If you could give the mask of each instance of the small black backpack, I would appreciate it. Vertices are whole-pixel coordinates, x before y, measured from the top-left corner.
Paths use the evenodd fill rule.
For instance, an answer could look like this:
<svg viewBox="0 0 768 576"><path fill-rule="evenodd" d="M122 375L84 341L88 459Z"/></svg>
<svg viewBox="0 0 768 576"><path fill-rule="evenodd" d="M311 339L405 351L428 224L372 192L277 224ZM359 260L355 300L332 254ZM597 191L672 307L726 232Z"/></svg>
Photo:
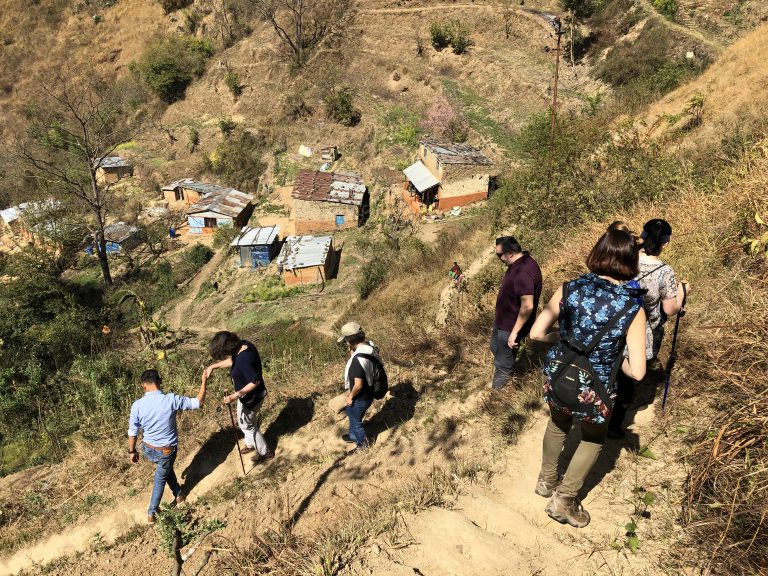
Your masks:
<svg viewBox="0 0 768 576"><path fill-rule="evenodd" d="M356 354L356 356L369 360L373 367L372 381L367 383L375 399L382 399L386 394L388 390L388 378L384 367L380 359L375 355L363 353Z"/></svg>
<svg viewBox="0 0 768 576"><path fill-rule="evenodd" d="M567 333L558 343L561 353L548 361L544 369L549 378L552 394L557 403L573 411L583 412L587 406L594 407L595 399L599 399L611 411L613 407L613 401L610 396L611 392L603 384L596 373L589 358L591 352L601 340L632 307L634 303L631 299L618 313L614 315L592 339L589 343L583 344ZM612 369L611 380L613 381L623 358L620 353ZM562 305L567 307L567 283L563 283Z"/></svg>

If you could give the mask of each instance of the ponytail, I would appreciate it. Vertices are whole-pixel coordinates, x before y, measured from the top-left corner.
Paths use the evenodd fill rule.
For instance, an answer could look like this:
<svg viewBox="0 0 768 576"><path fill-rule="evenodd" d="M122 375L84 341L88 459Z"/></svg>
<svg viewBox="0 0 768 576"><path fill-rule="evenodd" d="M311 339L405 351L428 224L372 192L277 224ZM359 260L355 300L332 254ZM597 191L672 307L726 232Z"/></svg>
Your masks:
<svg viewBox="0 0 768 576"><path fill-rule="evenodd" d="M641 236L643 249L646 254L652 256L658 256L664 244L668 243L671 238L672 230L671 226L666 220L660 219L652 219L645 223Z"/></svg>

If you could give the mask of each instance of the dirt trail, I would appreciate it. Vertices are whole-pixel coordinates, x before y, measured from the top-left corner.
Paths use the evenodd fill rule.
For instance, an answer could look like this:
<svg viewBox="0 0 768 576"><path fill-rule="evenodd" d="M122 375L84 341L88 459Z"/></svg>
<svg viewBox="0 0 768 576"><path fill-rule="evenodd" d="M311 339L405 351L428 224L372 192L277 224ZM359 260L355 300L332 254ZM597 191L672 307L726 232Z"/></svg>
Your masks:
<svg viewBox="0 0 768 576"><path fill-rule="evenodd" d="M170 327L175 330L182 329L182 319L186 317L194 301L203 282L211 277L213 273L230 254L228 250L218 250L211 260L202 267L197 274L187 286L188 293L183 299L177 302L167 316L167 320Z"/></svg>

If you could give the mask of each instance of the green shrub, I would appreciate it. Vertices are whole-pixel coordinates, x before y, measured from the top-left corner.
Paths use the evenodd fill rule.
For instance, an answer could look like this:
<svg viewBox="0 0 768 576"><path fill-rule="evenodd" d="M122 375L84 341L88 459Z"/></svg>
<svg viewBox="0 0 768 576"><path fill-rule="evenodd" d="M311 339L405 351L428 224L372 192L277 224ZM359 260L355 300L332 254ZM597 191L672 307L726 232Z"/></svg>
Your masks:
<svg viewBox="0 0 768 576"><path fill-rule="evenodd" d="M449 46L452 46L454 54L464 54L473 43L470 37L470 30L468 26L465 22L458 20L444 20L431 23L430 28L431 43L436 50L440 51Z"/></svg>
<svg viewBox="0 0 768 576"><path fill-rule="evenodd" d="M326 97L326 113L328 117L342 125L351 127L357 125L361 118L361 112L354 107L351 93L346 89L341 89L343 90L335 91Z"/></svg>
<svg viewBox="0 0 768 576"><path fill-rule="evenodd" d="M230 136L237 126L237 123L230 118L223 118L219 120L218 126L221 132L225 137Z"/></svg>
<svg viewBox="0 0 768 576"><path fill-rule="evenodd" d="M374 258L363 265L361 269L361 275L357 283L358 296L362 299L366 299L378 288L384 284L387 278L390 268L389 262L383 258Z"/></svg>
<svg viewBox="0 0 768 576"><path fill-rule="evenodd" d="M215 149L204 159L205 168L210 172L218 176L226 184L245 192L256 193L259 180L264 171L266 166L262 158L266 148L266 142L262 134L255 135L238 127L230 136L218 144Z"/></svg>
<svg viewBox="0 0 768 576"><path fill-rule="evenodd" d="M214 248L225 248L229 247L232 241L237 237L240 232L239 228L232 226L227 227L218 227L215 231L213 237L213 244Z"/></svg>
<svg viewBox="0 0 768 576"><path fill-rule="evenodd" d="M473 41L470 38L470 31L468 25L460 21L456 20L451 22L451 44L453 53L459 55L464 53L473 45Z"/></svg>
<svg viewBox="0 0 768 576"><path fill-rule="evenodd" d="M387 135L387 143L403 144L414 148L418 143L421 133L420 124L420 115L401 106L395 106L386 112L383 119Z"/></svg>
<svg viewBox="0 0 768 576"><path fill-rule="evenodd" d="M199 76L204 72L206 60L213 54L213 49L209 41L205 39L187 38L172 36L153 41L139 59L132 67L137 71L150 90L164 102L171 103L183 98L186 89L195 77Z"/></svg>
<svg viewBox="0 0 768 576"><path fill-rule="evenodd" d="M284 299L304 292L304 286L296 286L286 287L281 279L274 277L268 277L254 286L254 287L247 291L242 300L244 303L264 302Z"/></svg>
<svg viewBox="0 0 768 576"><path fill-rule="evenodd" d="M670 33L664 25L651 20L644 27L635 42L619 44L610 51L602 64L597 69L597 76L602 80L614 86L622 86L641 77L649 77L664 66L671 57L672 45L672 38Z"/></svg>
<svg viewBox="0 0 768 576"><path fill-rule="evenodd" d="M212 249L200 243L197 243L189 250L184 253L182 260L182 262L197 270L210 261L214 254Z"/></svg>
<svg viewBox="0 0 768 576"><path fill-rule="evenodd" d="M160 5L164 10L166 14L186 7L192 4L192 0L158 0Z"/></svg>
<svg viewBox="0 0 768 576"><path fill-rule="evenodd" d="M228 72L225 77L224 81L231 93L237 99L242 93L243 86L241 84L239 74L235 72Z"/></svg>
<svg viewBox="0 0 768 576"><path fill-rule="evenodd" d="M451 38L450 33L450 28L447 22L441 21L430 23L430 34L432 46L438 51L440 51L449 46Z"/></svg>
<svg viewBox="0 0 768 576"><path fill-rule="evenodd" d="M657 11L667 18L673 20L677 14L678 8L677 0L653 0L653 5Z"/></svg>

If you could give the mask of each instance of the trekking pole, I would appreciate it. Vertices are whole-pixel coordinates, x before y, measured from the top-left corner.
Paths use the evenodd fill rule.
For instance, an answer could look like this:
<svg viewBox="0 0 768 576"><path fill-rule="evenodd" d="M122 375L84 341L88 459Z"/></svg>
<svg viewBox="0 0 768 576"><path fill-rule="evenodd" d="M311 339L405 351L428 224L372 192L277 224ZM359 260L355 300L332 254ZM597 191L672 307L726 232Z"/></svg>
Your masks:
<svg viewBox="0 0 768 576"><path fill-rule="evenodd" d="M667 398L671 374L677 358L676 353L676 347L680 318L685 315L685 307L687 296L686 283L680 283L683 291L683 300L679 311L676 317L672 343L670 354L666 368L666 375L664 391L662 403L662 411L664 410Z"/></svg>
<svg viewBox="0 0 768 576"><path fill-rule="evenodd" d="M236 427L235 422L234 415L233 415L231 403L227 403L231 420L232 425L233 433L235 437L236 445L244 475L245 477L246 472L242 454L240 450L239 442L239 438Z"/></svg>

